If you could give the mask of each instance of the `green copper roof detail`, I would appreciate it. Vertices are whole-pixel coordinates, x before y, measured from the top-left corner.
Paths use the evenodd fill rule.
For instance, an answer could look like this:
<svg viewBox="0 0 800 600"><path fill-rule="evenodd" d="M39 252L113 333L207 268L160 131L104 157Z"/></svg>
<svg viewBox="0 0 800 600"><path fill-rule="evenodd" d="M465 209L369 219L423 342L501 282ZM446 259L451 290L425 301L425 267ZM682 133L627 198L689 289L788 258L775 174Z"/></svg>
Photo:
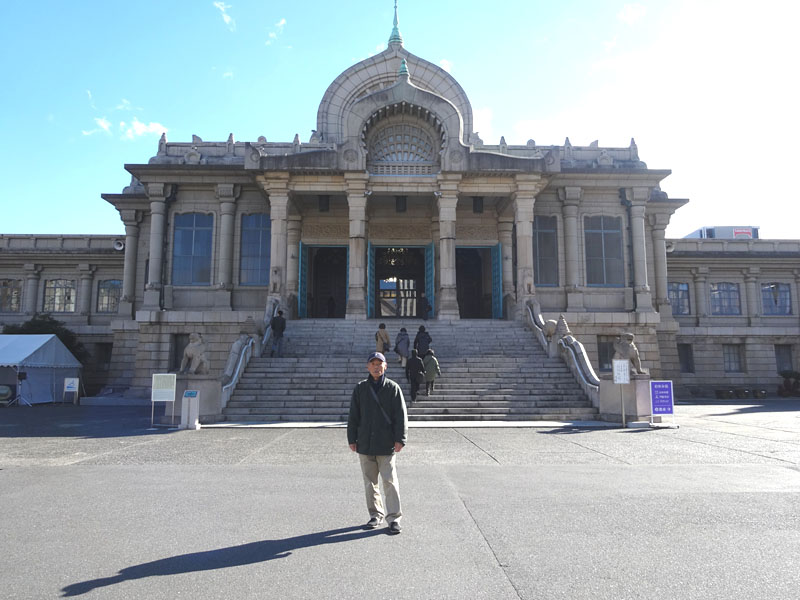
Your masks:
<svg viewBox="0 0 800 600"><path fill-rule="evenodd" d="M394 5L394 13L393 28L388 43L389 45L396 44L400 44L402 47L403 40L398 28L398 20L397 5L397 1L395 0Z"/></svg>
<svg viewBox="0 0 800 600"><path fill-rule="evenodd" d="M402 59L400 67L398 71L398 77L403 77L403 76L407 77L409 76L409 72L407 66L406 59Z"/></svg>

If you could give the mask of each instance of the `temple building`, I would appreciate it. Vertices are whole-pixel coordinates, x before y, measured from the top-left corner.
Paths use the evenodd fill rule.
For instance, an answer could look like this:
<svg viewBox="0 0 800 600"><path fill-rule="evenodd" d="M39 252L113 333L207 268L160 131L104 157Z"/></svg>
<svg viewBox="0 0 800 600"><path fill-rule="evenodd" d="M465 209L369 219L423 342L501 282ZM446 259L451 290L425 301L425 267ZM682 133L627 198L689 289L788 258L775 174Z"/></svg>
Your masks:
<svg viewBox="0 0 800 600"><path fill-rule="evenodd" d="M707 385L776 383L776 360L795 369L800 346L798 302L800 243L793 241L693 239L667 240L664 233L673 213L688 201L669 198L659 187L671 171L647 167L633 138L627 147L575 146L567 139L560 145L485 143L474 129L473 112L466 92L446 70L407 51L395 21L387 49L344 70L324 92L310 139L278 142L265 139L173 142L161 136L156 154L146 162L124 165L133 179L121 193L102 194L119 212L126 236L0 236L0 322L21 322L38 312L49 312L79 333L94 355L90 379L100 387L147 389L152 373L172 369L189 332L203 333L213 367L221 370L244 323L260 326L267 304L276 300L290 319L327 318L353 320L427 317L439 321L502 319L524 322L526 307L534 301L546 318L564 317L599 371L609 368L615 336L624 331L634 332L644 364L655 378L672 379L687 389Z"/></svg>

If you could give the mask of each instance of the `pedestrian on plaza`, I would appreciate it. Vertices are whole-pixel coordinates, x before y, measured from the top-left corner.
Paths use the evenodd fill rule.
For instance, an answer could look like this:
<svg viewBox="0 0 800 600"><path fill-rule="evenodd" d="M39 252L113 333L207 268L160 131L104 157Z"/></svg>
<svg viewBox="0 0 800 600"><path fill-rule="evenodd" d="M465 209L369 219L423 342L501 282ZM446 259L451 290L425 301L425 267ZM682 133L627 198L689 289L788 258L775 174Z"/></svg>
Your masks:
<svg viewBox="0 0 800 600"><path fill-rule="evenodd" d="M422 359L419 357L416 349L411 349L411 356L408 360L406 366L406 378L410 385L411 402L415 403L418 391L420 385L425 382L425 368Z"/></svg>
<svg viewBox="0 0 800 600"><path fill-rule="evenodd" d="M424 356L429 348L432 339L430 335L426 330L424 326L420 326L413 345L417 352L420 357L424 357Z"/></svg>
<svg viewBox="0 0 800 600"><path fill-rule="evenodd" d="M428 315L432 308L425 295L425 292L421 292L420 296L418 300L418 314L423 320L427 320Z"/></svg>
<svg viewBox="0 0 800 600"><path fill-rule="evenodd" d="M431 347L426 353L423 359L423 363L425 371L426 392L426 396L431 396L434 390L436 377L441 374L441 370L433 349Z"/></svg>
<svg viewBox="0 0 800 600"><path fill-rule="evenodd" d="M401 367L405 367L409 355L410 341L406 328L402 327L396 337L394 351L399 356L398 361L401 365Z"/></svg>
<svg viewBox="0 0 800 600"><path fill-rule="evenodd" d="M383 354L388 353L391 348L390 337L387 331L384 323L380 323L378 330L375 335L376 343L376 351Z"/></svg>
<svg viewBox="0 0 800 600"><path fill-rule="evenodd" d="M272 346L270 354L270 358L274 356L276 352L278 357L282 356L284 338L284 334L286 327L286 320L283 316L283 310L278 310L277 315L270 320L270 325L272 333Z"/></svg>
<svg viewBox="0 0 800 600"><path fill-rule="evenodd" d="M348 443L351 450L359 454L368 511L370 518L363 528L376 529L385 518L390 534L400 534L402 514L396 466L396 456L404 447L407 440L408 424L406 407L403 393L399 385L385 376L387 365L385 357L382 353L376 352L369 355L367 367L370 376L356 385L352 393L347 428ZM380 498L379 475L383 482L385 502Z"/></svg>

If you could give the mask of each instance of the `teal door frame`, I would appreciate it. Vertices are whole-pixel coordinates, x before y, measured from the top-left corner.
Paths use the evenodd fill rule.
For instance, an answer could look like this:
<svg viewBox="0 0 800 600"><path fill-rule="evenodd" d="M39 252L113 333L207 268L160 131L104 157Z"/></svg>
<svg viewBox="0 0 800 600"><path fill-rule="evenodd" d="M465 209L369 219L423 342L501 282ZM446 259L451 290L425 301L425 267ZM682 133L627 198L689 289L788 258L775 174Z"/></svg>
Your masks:
<svg viewBox="0 0 800 600"><path fill-rule="evenodd" d="M378 248L424 248L425 290L426 297L435 314L435 242L423 246L419 245L385 244L374 245L368 241L367 244L367 318L375 318L375 309L374 311L376 289L375 268L375 250Z"/></svg>
<svg viewBox="0 0 800 600"><path fill-rule="evenodd" d="M456 250L461 249L490 249L491 253L491 271L492 293L492 319L503 319L503 313L502 274L502 246L500 242L495 245L460 245L456 246Z"/></svg>

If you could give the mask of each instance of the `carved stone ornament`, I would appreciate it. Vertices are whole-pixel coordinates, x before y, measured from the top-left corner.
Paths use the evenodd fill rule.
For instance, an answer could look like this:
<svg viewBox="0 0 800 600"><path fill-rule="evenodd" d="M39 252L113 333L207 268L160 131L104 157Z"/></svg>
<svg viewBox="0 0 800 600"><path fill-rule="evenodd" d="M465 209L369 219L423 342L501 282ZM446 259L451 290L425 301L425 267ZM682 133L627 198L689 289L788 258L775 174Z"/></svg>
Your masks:
<svg viewBox="0 0 800 600"><path fill-rule="evenodd" d="M430 225L422 224L410 224L406 226L399 227L395 224L377 223L369 225L369 235L371 239L431 239L431 234Z"/></svg>
<svg viewBox="0 0 800 600"><path fill-rule="evenodd" d="M456 150L452 150L449 155L450 162L454 165L460 165L463 159L463 155L460 151Z"/></svg>
<svg viewBox="0 0 800 600"><path fill-rule="evenodd" d="M358 155L356 151L352 149L349 149L344 152L343 157L346 162L350 163L354 163L358 160Z"/></svg>
<svg viewBox="0 0 800 600"><path fill-rule="evenodd" d="M209 370L209 362L206 355L206 347L199 333L192 333L189 337L189 342L184 350L180 371L185 373L196 374L207 374Z"/></svg>
<svg viewBox="0 0 800 600"><path fill-rule="evenodd" d="M497 238L497 228L493 225L464 225L457 222L456 225L456 238L460 240L492 240Z"/></svg>
<svg viewBox="0 0 800 600"><path fill-rule="evenodd" d="M326 239L347 239L349 236L349 224L346 222L337 222L335 223L304 223L302 231L303 238Z"/></svg>

